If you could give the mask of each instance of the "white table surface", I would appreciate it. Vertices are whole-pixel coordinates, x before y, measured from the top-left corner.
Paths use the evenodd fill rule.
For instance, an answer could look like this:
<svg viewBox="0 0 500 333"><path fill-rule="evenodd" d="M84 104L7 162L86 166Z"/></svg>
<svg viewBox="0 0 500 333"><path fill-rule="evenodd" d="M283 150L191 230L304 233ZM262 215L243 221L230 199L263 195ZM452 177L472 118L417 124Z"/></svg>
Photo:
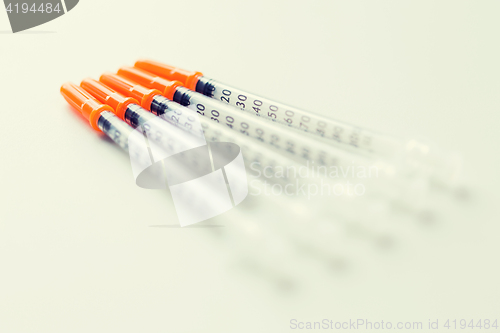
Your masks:
<svg viewBox="0 0 500 333"><path fill-rule="evenodd" d="M292 318L302 321L365 319L389 321L423 321L425 328L429 320L500 318L499 222L500 66L500 3L496 1L249 1L109 1L83 0L69 14L23 33L11 34L6 13L0 10L0 148L1 196L0 221L0 332L288 332ZM127 157L111 142L100 137L66 103L58 91L62 83L90 78L132 63L139 58L150 58L204 73L223 82L328 116L406 139L419 138L446 150L459 152L464 159L463 180L472 193L470 201L442 206L445 217L439 225L418 231L411 244L385 253L359 252L359 269L332 276L315 266L316 271L305 264L296 290L284 293L277 290L265 278L242 267L231 247L213 237L214 228L162 228L153 226L178 223L169 195L161 191L145 190L134 186ZM272 206L253 207L247 218L272 222ZM238 210L232 210L210 221L228 233Z"/></svg>

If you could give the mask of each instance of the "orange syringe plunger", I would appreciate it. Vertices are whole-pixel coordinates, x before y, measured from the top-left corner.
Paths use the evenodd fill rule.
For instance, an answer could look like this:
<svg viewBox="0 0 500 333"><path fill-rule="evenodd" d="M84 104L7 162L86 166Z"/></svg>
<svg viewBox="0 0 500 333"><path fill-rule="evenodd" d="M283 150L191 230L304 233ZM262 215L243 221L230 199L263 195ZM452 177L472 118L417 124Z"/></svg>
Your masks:
<svg viewBox="0 0 500 333"><path fill-rule="evenodd" d="M134 104L139 105L139 102L135 99L130 97L126 97L100 82L93 79L88 78L81 82L81 87L88 92L102 103L109 105L114 111L114 112L120 119L125 120L125 113L129 105Z"/></svg>
<svg viewBox="0 0 500 333"><path fill-rule="evenodd" d="M173 81L167 80L149 72L137 68L131 67L123 67L118 70L118 75L125 77L146 87L160 90L164 96L172 101L177 88L183 86L181 82L177 81Z"/></svg>
<svg viewBox="0 0 500 333"><path fill-rule="evenodd" d="M133 81L119 75L110 73L106 73L101 76L99 80L103 83L109 87L126 96L131 97L139 101L141 106L146 109L149 109L153 100L157 95L161 95L161 91L154 89L147 88Z"/></svg>
<svg viewBox="0 0 500 333"><path fill-rule="evenodd" d="M185 86L189 89L195 91L199 78L204 75L200 72L195 72L182 69L172 66L158 62L150 60L139 60L135 63L135 67L136 67L157 75L168 80L173 80L180 81Z"/></svg>
<svg viewBox="0 0 500 333"><path fill-rule="evenodd" d="M101 131L98 125L98 121L100 117L102 112L107 111L113 112L113 109L108 105L103 104L87 92L80 87L72 83L69 82L62 85L60 91L63 96L69 104L78 110L87 119L88 119L92 127L97 131Z"/></svg>

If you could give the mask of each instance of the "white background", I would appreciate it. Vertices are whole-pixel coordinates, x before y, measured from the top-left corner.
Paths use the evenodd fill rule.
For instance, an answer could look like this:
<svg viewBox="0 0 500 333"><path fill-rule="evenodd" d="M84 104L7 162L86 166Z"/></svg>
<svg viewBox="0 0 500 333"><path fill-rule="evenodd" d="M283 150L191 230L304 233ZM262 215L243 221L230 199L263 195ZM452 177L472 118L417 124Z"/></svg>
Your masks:
<svg viewBox="0 0 500 333"><path fill-rule="evenodd" d="M0 332L287 332L292 318L302 321L365 319L391 321L423 321L426 326L429 319L500 319L499 207L500 49L500 1L117 1L82 0L71 12L51 22L22 33L11 34L6 12L0 11L0 180ZM467 203L456 203L445 209L447 217L439 226L423 231L410 249L377 255L378 261L366 261L360 270L341 276L318 275L298 267L306 281L296 291L282 294L263 278L235 265L233 249L212 235L217 228L163 228L154 226L178 224L169 193L140 189L133 183L128 158L111 141L99 136L63 99L58 90L65 81L75 82L132 64L137 58L150 58L200 72L226 83L328 116L407 139L418 138L463 155L464 178L472 197ZM210 221L231 234L231 220L240 215L236 209ZM272 205L254 207L249 217L272 223Z"/></svg>

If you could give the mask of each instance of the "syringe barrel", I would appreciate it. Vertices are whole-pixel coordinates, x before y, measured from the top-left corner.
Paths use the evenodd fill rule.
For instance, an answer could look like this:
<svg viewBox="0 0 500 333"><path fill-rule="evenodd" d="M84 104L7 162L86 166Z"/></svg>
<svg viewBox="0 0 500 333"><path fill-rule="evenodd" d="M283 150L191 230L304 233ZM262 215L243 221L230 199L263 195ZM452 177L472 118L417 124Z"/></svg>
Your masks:
<svg viewBox="0 0 500 333"><path fill-rule="evenodd" d="M402 142L398 139L369 130L341 121L336 120L297 108L260 96L251 93L206 77L201 77L198 81L195 91L219 101L250 113L270 119L279 123L305 132L331 144L351 150L383 156L392 157L402 149Z"/></svg>
<svg viewBox="0 0 500 333"><path fill-rule="evenodd" d="M109 111L103 111L98 120L98 125L101 131L103 132L125 151L128 151L129 142L134 129L128 125L123 121L116 116L113 112Z"/></svg>
<svg viewBox="0 0 500 333"><path fill-rule="evenodd" d="M187 107L210 120L226 126L237 132L256 139L263 143L274 147L293 159L303 163L312 162L327 166L352 165L352 161L356 160L362 163L370 163L367 158L334 148L329 145L306 136L301 135L302 133L297 130L275 125L270 121L261 117L257 117L190 90L184 87L179 87L174 96L174 101L182 105Z"/></svg>

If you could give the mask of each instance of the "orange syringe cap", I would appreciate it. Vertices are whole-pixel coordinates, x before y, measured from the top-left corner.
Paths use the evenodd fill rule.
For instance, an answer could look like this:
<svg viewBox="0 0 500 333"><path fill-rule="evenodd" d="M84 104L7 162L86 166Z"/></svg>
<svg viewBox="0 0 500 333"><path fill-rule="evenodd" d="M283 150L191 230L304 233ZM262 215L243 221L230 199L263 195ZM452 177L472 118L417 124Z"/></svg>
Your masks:
<svg viewBox="0 0 500 333"><path fill-rule="evenodd" d="M100 132L100 130L97 123L101 113L104 111L108 111L113 112L113 109L109 106L101 103L95 98L90 94L75 84L68 82L61 86L60 92L69 104L81 112L82 115L87 119L88 119L92 127L96 130Z"/></svg>
<svg viewBox="0 0 500 333"><path fill-rule="evenodd" d="M153 100L156 95L161 95L161 91L154 89L150 89L143 86L124 77L114 74L110 73L106 73L100 76L100 81L109 87L126 96L131 97L139 101L141 106L146 109L149 109Z"/></svg>
<svg viewBox="0 0 500 333"><path fill-rule="evenodd" d="M160 90L164 96L171 100L172 100L177 87L184 85L178 81L171 81L167 80L149 72L137 68L131 67L123 67L118 70L118 75L123 76L146 87Z"/></svg>
<svg viewBox="0 0 500 333"><path fill-rule="evenodd" d="M101 102L106 104L113 108L115 113L120 119L124 120L125 113L129 104L140 104L136 99L130 97L126 97L100 82L96 80L88 78L81 82L81 87L91 94Z"/></svg>
<svg viewBox="0 0 500 333"><path fill-rule="evenodd" d="M196 90L196 85L199 79L199 78L204 75L200 72L195 72L182 69L172 66L158 62L150 60L144 60L140 59L135 63L135 67L139 68L157 75L164 78L168 80L176 80L182 82L184 86L194 91Z"/></svg>

